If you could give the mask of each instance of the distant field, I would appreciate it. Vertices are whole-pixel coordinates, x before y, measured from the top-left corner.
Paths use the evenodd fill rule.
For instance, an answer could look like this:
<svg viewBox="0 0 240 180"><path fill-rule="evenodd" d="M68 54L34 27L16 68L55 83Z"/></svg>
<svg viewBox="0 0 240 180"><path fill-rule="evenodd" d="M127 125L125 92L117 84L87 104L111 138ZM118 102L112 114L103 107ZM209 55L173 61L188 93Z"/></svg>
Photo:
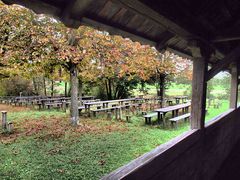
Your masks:
<svg viewBox="0 0 240 180"><path fill-rule="evenodd" d="M181 84L171 83L171 84L166 90L166 95L169 96L178 96L185 95L189 96L191 93L191 84ZM213 95L218 96L226 93L223 87L219 86L215 86L211 93ZM152 85L147 85L148 95L156 96L157 92L156 91L156 87ZM137 89L133 91L134 93L134 95L143 94Z"/></svg>

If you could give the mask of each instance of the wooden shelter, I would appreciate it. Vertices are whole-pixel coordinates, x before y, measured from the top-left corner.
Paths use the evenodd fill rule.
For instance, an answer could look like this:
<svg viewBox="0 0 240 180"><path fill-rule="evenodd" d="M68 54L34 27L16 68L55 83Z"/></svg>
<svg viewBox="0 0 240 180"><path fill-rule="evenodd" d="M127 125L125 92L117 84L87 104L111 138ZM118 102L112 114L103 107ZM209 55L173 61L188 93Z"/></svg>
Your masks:
<svg viewBox="0 0 240 180"><path fill-rule="evenodd" d="M99 29L108 31L112 34L118 34L136 41L154 46L160 51L168 50L185 57L191 58L193 62L192 109L191 128L188 132L142 156L125 166L104 177L103 179L190 179L211 179L234 146L240 138L239 127L240 129L240 120L237 118L240 114L240 110L237 106L239 64L238 60L240 57L240 36L239 32L240 26L240 1L236 0L212 0L210 1L204 0L199 1L193 0L82 0L3 0L4 3L9 4L16 3L27 7L33 10L37 13L42 13L49 14L59 19L69 27L76 28L82 24L92 26ZM230 70L232 76L231 83L230 111L206 124L204 123L206 98L207 81L214 77L219 72L226 69Z"/></svg>

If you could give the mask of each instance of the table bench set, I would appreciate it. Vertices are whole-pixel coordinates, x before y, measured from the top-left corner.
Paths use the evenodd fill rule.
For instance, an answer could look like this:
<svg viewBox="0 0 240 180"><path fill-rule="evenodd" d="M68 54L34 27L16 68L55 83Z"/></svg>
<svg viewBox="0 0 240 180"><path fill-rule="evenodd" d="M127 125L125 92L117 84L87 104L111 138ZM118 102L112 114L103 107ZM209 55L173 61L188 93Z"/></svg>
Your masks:
<svg viewBox="0 0 240 180"><path fill-rule="evenodd" d="M161 102L161 98L157 97L151 98L136 98L122 99L114 100L100 101L100 99L95 99L91 96L87 97L83 97L78 101L80 101L78 109L80 114L84 110L91 117L91 112L95 118L98 113L104 112L109 114L115 112L117 117L121 117L121 111L125 109L126 110L130 110L130 109L139 111L143 103L152 105L152 103L156 104ZM191 104L190 101L186 103L187 99L187 96L175 96L176 105L173 105L173 99L164 99L164 103L168 103L169 106L167 107L156 109L151 113L144 115L145 120L146 124L151 124L152 117L157 117L158 123L162 122L164 126L166 123L166 114L172 111L172 116L169 120L172 126L176 125L181 120L185 119L190 118L189 108ZM35 96L31 96L17 97L11 96L13 97L0 97L0 103L24 106L23 105L29 106L27 105L33 105L31 106L37 105L39 109L49 109L54 107L58 108L62 108L64 111L69 106L70 102L70 97L57 97ZM182 111L182 115L178 115L180 110ZM183 104L178 104L182 101Z"/></svg>
<svg viewBox="0 0 240 180"><path fill-rule="evenodd" d="M0 103L18 106L32 106L32 107L36 106L40 109L60 108L64 108L63 109L67 108L70 104L70 97L66 97L56 96L53 97L49 96L17 96L19 97L13 96L8 96L6 97L0 97ZM81 98L79 98L80 105L82 103L96 101L93 96L85 96Z"/></svg>
<svg viewBox="0 0 240 180"><path fill-rule="evenodd" d="M154 112L146 115L144 115L145 120L146 124L151 124L151 119L156 116L159 123L162 122L165 127L166 124L166 114L170 112L172 113L172 117L168 120L170 121L172 126L176 126L179 121L181 120L185 120L189 118L190 118L189 107L190 109L191 104L190 102L186 102L188 103L179 104L172 106L165 107L163 108L155 109ZM179 116L179 111L182 111L182 114L180 115Z"/></svg>
<svg viewBox="0 0 240 180"><path fill-rule="evenodd" d="M91 111L94 117L96 117L96 114L102 112L114 112L114 110L117 114L117 112L122 110L123 109L130 109L131 107L137 109L138 109L141 107L142 103L142 99L140 98L128 98L130 99L126 99L110 100L106 101L90 102L84 104L85 108L85 112L88 113L89 116L91 116Z"/></svg>

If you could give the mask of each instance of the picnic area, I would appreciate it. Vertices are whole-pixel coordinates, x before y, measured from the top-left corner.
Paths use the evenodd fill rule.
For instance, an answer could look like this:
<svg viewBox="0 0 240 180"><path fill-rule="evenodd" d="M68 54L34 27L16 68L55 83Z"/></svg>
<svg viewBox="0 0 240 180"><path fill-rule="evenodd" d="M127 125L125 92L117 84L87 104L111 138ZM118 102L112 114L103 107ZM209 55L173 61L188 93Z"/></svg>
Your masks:
<svg viewBox="0 0 240 180"><path fill-rule="evenodd" d="M33 11L18 5L8 5L0 1L0 126L0 179L99 179L159 146L164 144L193 128L190 120L197 116L192 113L195 104L203 103L203 109L204 125L228 110L230 106L230 86L231 78L229 72L222 72L207 82L206 95L206 102L196 101L199 96L198 87L194 89L193 70L193 61L187 56L182 57L174 51L160 51L155 47L118 35L82 24L77 28L73 29L57 19L42 14L38 15Z"/></svg>

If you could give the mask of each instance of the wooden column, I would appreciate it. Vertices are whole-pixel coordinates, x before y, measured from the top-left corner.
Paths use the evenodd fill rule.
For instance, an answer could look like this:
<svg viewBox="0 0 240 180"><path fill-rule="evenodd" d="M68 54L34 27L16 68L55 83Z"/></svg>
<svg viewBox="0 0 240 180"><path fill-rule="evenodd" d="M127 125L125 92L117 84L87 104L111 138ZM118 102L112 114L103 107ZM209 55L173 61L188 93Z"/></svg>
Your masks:
<svg viewBox="0 0 240 180"><path fill-rule="evenodd" d="M236 109L237 107L238 91L238 68L236 64L232 64L231 67L231 85L230 100L230 108Z"/></svg>
<svg viewBox="0 0 240 180"><path fill-rule="evenodd" d="M207 63L209 55L206 54L208 53L204 53L203 54L202 49L194 47L195 48L191 48L194 59L193 60L193 70L192 87L192 91L191 112L191 129L203 129L204 127L205 118L206 98L207 83L206 78L207 73L208 63Z"/></svg>

